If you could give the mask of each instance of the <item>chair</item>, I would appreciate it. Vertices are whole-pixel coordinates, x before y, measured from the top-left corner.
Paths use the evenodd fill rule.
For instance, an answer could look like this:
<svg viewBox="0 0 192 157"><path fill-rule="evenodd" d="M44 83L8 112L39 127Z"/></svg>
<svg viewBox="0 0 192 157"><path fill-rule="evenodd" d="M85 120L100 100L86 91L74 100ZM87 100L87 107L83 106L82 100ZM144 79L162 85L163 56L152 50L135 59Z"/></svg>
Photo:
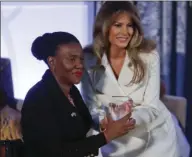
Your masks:
<svg viewBox="0 0 192 157"><path fill-rule="evenodd" d="M173 113L176 117L180 123L184 130L185 130L186 124L186 115L187 101L184 97L174 96L168 95L164 95L161 99L163 103L164 103L171 113Z"/></svg>

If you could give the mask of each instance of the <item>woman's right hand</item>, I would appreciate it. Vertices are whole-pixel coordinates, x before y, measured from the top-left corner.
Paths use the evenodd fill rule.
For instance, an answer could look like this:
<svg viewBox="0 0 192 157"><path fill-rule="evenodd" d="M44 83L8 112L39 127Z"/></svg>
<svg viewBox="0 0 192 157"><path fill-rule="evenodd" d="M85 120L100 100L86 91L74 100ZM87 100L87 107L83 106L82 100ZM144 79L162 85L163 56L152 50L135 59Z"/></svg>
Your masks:
<svg viewBox="0 0 192 157"><path fill-rule="evenodd" d="M135 120L131 118L129 117L131 117L131 113L130 113L128 114L122 118L116 121L113 120L109 114L107 117L107 124L105 124L105 129L104 133L108 143L110 141L125 134L131 130L135 128Z"/></svg>

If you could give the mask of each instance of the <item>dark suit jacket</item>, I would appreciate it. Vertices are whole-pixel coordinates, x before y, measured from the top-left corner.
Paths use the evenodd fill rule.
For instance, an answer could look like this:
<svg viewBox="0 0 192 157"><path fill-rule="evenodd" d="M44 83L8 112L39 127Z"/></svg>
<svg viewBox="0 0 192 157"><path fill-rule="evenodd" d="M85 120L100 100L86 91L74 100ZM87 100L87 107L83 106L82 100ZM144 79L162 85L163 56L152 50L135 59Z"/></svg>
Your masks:
<svg viewBox="0 0 192 157"><path fill-rule="evenodd" d="M22 110L22 114L21 123L26 154L27 157L82 157L90 155L94 156L98 154L98 148L106 144L106 141L103 133L86 138L87 131L92 127L93 122L90 114L84 103L80 94L78 90L75 86L72 87L70 93L74 101L76 107L74 107L64 95L57 83L51 72L48 69L42 78L43 79L30 89L26 96Z"/></svg>

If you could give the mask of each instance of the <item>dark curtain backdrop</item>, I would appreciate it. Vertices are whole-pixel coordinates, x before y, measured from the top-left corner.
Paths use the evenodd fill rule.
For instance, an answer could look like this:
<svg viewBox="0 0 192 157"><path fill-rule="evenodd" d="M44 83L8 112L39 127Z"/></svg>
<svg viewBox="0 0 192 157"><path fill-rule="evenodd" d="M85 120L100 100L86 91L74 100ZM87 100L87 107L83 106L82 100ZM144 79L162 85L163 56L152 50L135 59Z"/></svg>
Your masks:
<svg viewBox="0 0 192 157"><path fill-rule="evenodd" d="M162 2L158 1L154 2L144 2L138 1L136 4L140 12L141 17L144 28L145 36L153 39L157 42L158 48L159 53L161 57L161 76L165 83L166 84L167 94L175 95L180 96L184 96L183 90L184 84L185 55L186 53L186 10L187 2Z"/></svg>
<svg viewBox="0 0 192 157"><path fill-rule="evenodd" d="M191 93L192 85L192 20L190 20L192 16L192 2L160 1L147 2L145 1L134 1L133 3L138 7L140 14L144 30L145 36L154 39L157 43L157 48L159 52L161 59L161 77L164 81L166 86L166 91L168 95L182 96L187 99L187 115L186 134L189 141L190 145L192 145L192 122L189 121L192 117L191 110L192 112L192 91ZM96 2L96 13L100 6L101 2Z"/></svg>
<svg viewBox="0 0 192 157"><path fill-rule="evenodd" d="M187 121L186 130L186 134L191 145L192 146L192 111L192 90L191 92L192 86L192 19L191 21L192 13L192 2L187 2L187 21L186 38L186 46L185 63L185 68L184 77L185 75L184 82L184 86L183 91L184 95L187 99L188 103L187 110ZM190 157L192 157L192 150L191 153Z"/></svg>

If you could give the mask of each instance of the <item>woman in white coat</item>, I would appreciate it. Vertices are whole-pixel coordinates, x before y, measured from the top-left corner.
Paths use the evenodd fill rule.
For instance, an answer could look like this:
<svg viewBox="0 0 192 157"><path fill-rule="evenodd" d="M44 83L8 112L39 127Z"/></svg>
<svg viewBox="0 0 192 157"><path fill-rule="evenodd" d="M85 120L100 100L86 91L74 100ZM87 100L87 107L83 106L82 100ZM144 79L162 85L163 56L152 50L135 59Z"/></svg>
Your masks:
<svg viewBox="0 0 192 157"><path fill-rule="evenodd" d="M107 145L101 148L103 157L180 157L177 141L176 132L173 120L171 114L159 99L160 83L160 66L159 55L153 42L144 38L139 16L137 11L130 1L106 1L102 6L96 18L93 36L94 36L94 43L93 43L95 55L90 53L85 53L85 66L87 71L84 75L82 82L83 97L93 116L97 117L100 113L102 106L108 107L110 102L113 102L117 100L125 100L131 98L134 103L134 108L131 116L136 120L136 128L125 135L111 142Z"/></svg>

